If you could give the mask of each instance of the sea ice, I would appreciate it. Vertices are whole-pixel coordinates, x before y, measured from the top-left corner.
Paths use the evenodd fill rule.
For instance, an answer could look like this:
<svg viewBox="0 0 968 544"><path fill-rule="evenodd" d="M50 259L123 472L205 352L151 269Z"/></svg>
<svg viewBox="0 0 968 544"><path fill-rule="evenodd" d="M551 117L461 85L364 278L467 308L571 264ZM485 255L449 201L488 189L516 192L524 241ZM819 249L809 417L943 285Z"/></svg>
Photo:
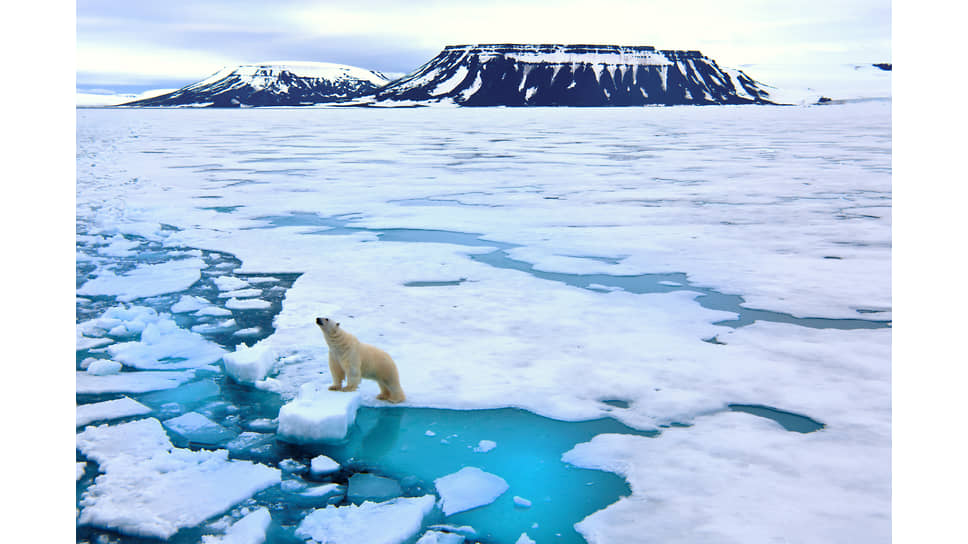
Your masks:
<svg viewBox="0 0 968 544"><path fill-rule="evenodd" d="M111 375L120 373L123 365L118 362L106 359L98 359L88 364L86 370L89 374L100 376Z"/></svg>
<svg viewBox="0 0 968 544"><path fill-rule="evenodd" d="M474 451L478 453L484 453L488 452L497 447L496 442L489 440L480 440L478 445L474 447Z"/></svg>
<svg viewBox="0 0 968 544"><path fill-rule="evenodd" d="M236 434L230 430L212 421L198 412L189 412L187 413L164 421L164 426L176 433L183 438L193 443L211 445L223 443L235 438Z"/></svg>
<svg viewBox="0 0 968 544"><path fill-rule="evenodd" d="M267 508L261 507L251 512L233 524L226 531L223 536L202 535L202 544L262 544L266 538L266 532L271 522L270 512Z"/></svg>
<svg viewBox="0 0 968 544"><path fill-rule="evenodd" d="M527 534L528 533L522 533L518 539L515 543L516 544L536 544L536 541L530 538Z"/></svg>
<svg viewBox="0 0 968 544"><path fill-rule="evenodd" d="M435 480L435 486L441 498L441 508L446 516L454 514L489 504L495 500L507 490L509 486L503 478L474 467L465 467L457 472Z"/></svg>
<svg viewBox="0 0 968 544"><path fill-rule="evenodd" d="M458 534L431 530L426 532L417 540L416 544L463 544L465 541L464 535Z"/></svg>
<svg viewBox="0 0 968 544"><path fill-rule="evenodd" d="M224 308L211 305L195 311L193 315L200 317L208 316L215 317L223 317L233 315L231 311L225 308Z"/></svg>
<svg viewBox="0 0 968 544"><path fill-rule="evenodd" d="M251 384L262 380L269 374L277 360L275 351L265 342L261 342L249 348L244 344L239 344L234 352L225 353L222 358L226 374L241 383Z"/></svg>
<svg viewBox="0 0 968 544"><path fill-rule="evenodd" d="M142 332L140 340L115 344L107 348L112 357L130 367L142 369L176 369L200 367L218 361L225 352L221 347L207 340L202 335L180 328L172 319L159 317L158 321L147 324Z"/></svg>
<svg viewBox="0 0 968 544"><path fill-rule="evenodd" d="M212 279L220 291L231 291L249 287L248 282L233 276L221 276Z"/></svg>
<svg viewBox="0 0 968 544"><path fill-rule="evenodd" d="M95 421L108 420L138 415L147 414L151 412L150 408L128 397L95 403L79 405L76 408L76 426L80 427Z"/></svg>
<svg viewBox="0 0 968 544"><path fill-rule="evenodd" d="M75 393L80 394L129 393L141 393L174 388L195 378L194 370L187 371L151 371L123 372L118 374L99 376L80 371L76 372Z"/></svg>
<svg viewBox="0 0 968 544"><path fill-rule="evenodd" d="M76 462L76 480L80 480L83 476L85 472L87 464L86 462Z"/></svg>
<svg viewBox="0 0 968 544"><path fill-rule="evenodd" d="M532 506L532 502L529 500L518 496L514 496L513 499L515 506L523 508L529 508Z"/></svg>
<svg viewBox="0 0 968 544"><path fill-rule="evenodd" d="M271 307L271 303L265 300L252 298L242 299L232 297L225 303L225 307L234 310L240 310L267 309Z"/></svg>
<svg viewBox="0 0 968 544"><path fill-rule="evenodd" d="M196 311L211 306L211 303L205 299L200 297L189 295L182 295L178 301L170 307L170 311L173 313L184 313Z"/></svg>
<svg viewBox="0 0 968 544"><path fill-rule="evenodd" d="M333 544L401 544L414 536L421 528L425 517L433 510L435 501L432 494L413 498L398 498L379 503L365 502L358 506L352 505L339 507L329 506L323 509L317 509L304 518L295 532L298 537Z"/></svg>
<svg viewBox="0 0 968 544"><path fill-rule="evenodd" d="M357 473L349 478L347 496L351 501L356 502L370 501L379 502L401 496L403 491L400 483L393 479L366 473Z"/></svg>
<svg viewBox="0 0 968 544"><path fill-rule="evenodd" d="M127 301L185 290L201 278L201 270L206 265L202 259L190 258L154 264L144 264L126 273L119 275L109 270L98 271L98 276L88 281L78 288L76 293L80 295L96 296L101 295L116 296L118 300Z"/></svg>
<svg viewBox="0 0 968 544"><path fill-rule="evenodd" d="M106 425L91 427L76 435L76 447L85 455L98 463L102 473L81 497L78 524L108 528L132 535L167 539L181 529L198 525L258 492L280 481L279 470L245 461L229 461L227 450L193 451L173 447L158 419L148 418L114 426Z"/></svg>
<svg viewBox="0 0 968 544"><path fill-rule="evenodd" d="M311 472L314 476L321 476L337 472L340 468L340 464L328 456L320 455L311 460L310 468Z"/></svg>
<svg viewBox="0 0 968 544"><path fill-rule="evenodd" d="M280 439L299 444L338 441L343 439L354 422L357 410L360 404L360 395L359 391L347 392L329 391L326 385L319 383L308 383L301 387L298 397L280 408L278 419L278 434Z"/></svg>
<svg viewBox="0 0 968 544"><path fill-rule="evenodd" d="M250 288L245 289L241 289L235 290L219 293L218 298L230 298L234 297L241 298L248 298L260 296L262 293L262 289Z"/></svg>

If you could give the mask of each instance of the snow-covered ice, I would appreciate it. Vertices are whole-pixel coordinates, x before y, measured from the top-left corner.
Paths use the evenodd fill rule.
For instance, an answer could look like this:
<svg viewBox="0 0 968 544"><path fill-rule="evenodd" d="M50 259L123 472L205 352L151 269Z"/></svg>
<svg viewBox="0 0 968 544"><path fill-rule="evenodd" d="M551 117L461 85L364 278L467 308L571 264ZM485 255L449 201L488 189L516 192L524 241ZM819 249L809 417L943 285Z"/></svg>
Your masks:
<svg viewBox="0 0 968 544"><path fill-rule="evenodd" d="M190 370L185 371L148 371L126 372L108 375L96 375L86 372L76 372L75 392L79 394L126 393L141 393L174 388L195 378L195 373Z"/></svg>
<svg viewBox="0 0 968 544"><path fill-rule="evenodd" d="M189 412L164 421L164 426L183 438L193 443L213 445L223 443L235 438L237 434L197 412Z"/></svg>
<svg viewBox="0 0 968 544"><path fill-rule="evenodd" d="M231 525L224 534L219 536L203 535L201 544L260 544L265 542L267 529L271 523L271 516L268 508L262 507L249 513Z"/></svg>
<svg viewBox="0 0 968 544"><path fill-rule="evenodd" d="M400 544L412 538L421 528L425 517L433 510L435 502L433 495L411 498L398 498L379 503L365 502L358 506L353 505L337 507L331 506L313 511L301 522L296 531L297 536L331 544L355 544L363 542L370 544Z"/></svg>
<svg viewBox="0 0 968 544"><path fill-rule="evenodd" d="M277 360L275 352L270 348L268 344L263 342L251 347L239 343L234 352L225 353L222 357L225 372L235 380L241 383L253 384L264 379L272 369Z"/></svg>
<svg viewBox="0 0 968 544"><path fill-rule="evenodd" d="M142 331L139 340L112 344L107 349L113 358L130 367L141 369L177 369L201 367L218 361L226 351L199 334L181 328L171 319L161 315L157 320L147 324Z"/></svg>
<svg viewBox="0 0 968 544"><path fill-rule="evenodd" d="M76 408L76 426L80 427L95 421L101 421L147 414L151 412L150 408L128 397L123 397L118 399L89 404L78 405Z"/></svg>
<svg viewBox="0 0 968 544"><path fill-rule="evenodd" d="M115 529L126 534L167 539L182 528L196 526L267 487L280 482L279 470L245 461L229 461L226 450L208 451L192 451L173 447L159 421L153 417L113 426L105 425L88 428L77 434L77 448L85 455L98 463L101 473L80 499L81 511L78 520L80 524Z"/></svg>
<svg viewBox="0 0 968 544"><path fill-rule="evenodd" d="M310 470L313 475L318 476L327 475L336 472L340 469L340 464L331 458L325 455L320 455L315 457L311 461Z"/></svg>
<svg viewBox="0 0 968 544"><path fill-rule="evenodd" d="M100 376L118 374L122 369L123 365L115 361L104 359L99 359L92 362L87 366L86 371L90 374Z"/></svg>
<svg viewBox="0 0 968 544"><path fill-rule="evenodd" d="M204 265L204 261L195 257L156 264L144 264L127 273L117 274L109 270L101 271L97 277L88 281L77 290L77 294L91 296L102 295L113 296L122 301L130 301L162 294L176 292L185 290L201 278L201 269Z"/></svg>
<svg viewBox="0 0 968 544"><path fill-rule="evenodd" d="M466 541L463 535L456 533L451 533L431 530L426 532L418 539L416 544L462 544Z"/></svg>
<svg viewBox="0 0 968 544"><path fill-rule="evenodd" d="M505 480L499 476L485 472L476 467L466 467L457 472L437 479L434 483L441 498L441 509L447 516L489 504L495 500L507 490L509 486Z"/></svg>
<svg viewBox="0 0 968 544"><path fill-rule="evenodd" d="M291 402L305 383L330 383L325 346L313 317L334 315L355 335L388 351L397 363L410 406L475 409L511 406L567 421L611 416L640 430L662 430L658 438L625 436L572 461L616 471L629 479L633 493L579 525L583 534L626 535L647 515L654 496L671 505L656 528L687 542L792 538L798 526L810 537L830 537L818 521L829 504L839 506L829 525L860 541L879 541L890 527L891 357L891 266L891 103L874 101L818 107L436 109L352 109L203 111L142 111L78 110L77 210L83 234L123 256L139 250L115 237L132 235L171 246L219 249L239 260L207 266L225 278L251 274L299 274L261 341L278 353L280 363L258 387ZM80 282L78 308L104 304L100 292L127 299L150 292L141 279L167 270L149 262L115 270L100 254L77 259L95 278ZM140 331L176 312L158 302L157 316L127 307L130 316L78 323L78 344L113 355L112 346L143 342ZM800 434L747 414L723 413L730 404L764 405L809 416L827 425L822 431ZM77 374L78 394L159 385L160 374L143 371L104 376ZM712 289L745 308L786 314L788 323L759 321L736 328L719 322L736 318L735 311L714 309L700 289ZM200 266L187 254L170 267L173 291L158 298L178 303ZM740 524L739 505L722 481L756 497L757 523ZM683 471L671 454L638 455L643 445L687 454L691 488L671 484ZM656 274L656 292L631 293L616 278ZM266 133L309 150L279 163ZM266 300L230 297L234 305L250 299L264 308L234 312L240 329L273 306ZM474 444L495 434L469 437L465 451L487 462L514 446L504 438L488 455L472 454ZM377 406L375 383L363 381L358 398L367 406ZM769 503L757 496L778 473L779 498ZM407 282L467 280L447 287L407 288ZM538 494L514 489L535 503L518 514L534 514L544 504ZM166 353L148 364L177 365L179 355ZM880 320L879 328L848 330L858 320ZM709 513L700 532L691 513ZM214 211L209 204L233 208L232 214ZM623 398L623 408L602 401Z"/></svg>
<svg viewBox="0 0 968 544"><path fill-rule="evenodd" d="M278 435L281 439L301 444L337 441L343 439L354 422L360 402L360 392L349 392L329 391L327 385L319 383L308 383L301 387L298 397L280 408L279 413Z"/></svg>
<svg viewBox="0 0 968 544"><path fill-rule="evenodd" d="M489 440L482 440L474 447L474 451L478 453L484 453L488 452L497 447L497 443L493 441Z"/></svg>

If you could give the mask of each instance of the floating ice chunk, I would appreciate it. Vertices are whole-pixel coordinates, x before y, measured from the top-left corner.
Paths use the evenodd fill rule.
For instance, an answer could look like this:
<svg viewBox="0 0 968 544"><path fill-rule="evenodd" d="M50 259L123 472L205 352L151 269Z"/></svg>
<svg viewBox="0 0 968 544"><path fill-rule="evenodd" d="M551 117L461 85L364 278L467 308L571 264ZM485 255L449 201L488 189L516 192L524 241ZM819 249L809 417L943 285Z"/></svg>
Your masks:
<svg viewBox="0 0 968 544"><path fill-rule="evenodd" d="M179 300L179 301L172 305L170 311L173 313L184 313L196 311L211 306L211 304L205 299L200 297L189 295L182 295Z"/></svg>
<svg viewBox="0 0 968 544"><path fill-rule="evenodd" d="M88 281L75 291L79 295L97 296L101 295L116 296L118 300L127 301L186 290L201 278L201 269L206 265L202 259L190 258L159 263L142 265L126 273L119 275L107 270L100 272L98 276Z"/></svg>
<svg viewBox="0 0 968 544"><path fill-rule="evenodd" d="M309 486L304 490L300 492L300 495L306 497L326 497L344 493L344 487L338 484L332 483L315 486Z"/></svg>
<svg viewBox="0 0 968 544"><path fill-rule="evenodd" d="M311 474L315 476L321 476L337 472L340 468L340 464L328 456L320 455L311 459L310 468Z"/></svg>
<svg viewBox="0 0 968 544"><path fill-rule="evenodd" d="M225 304L226 308L237 310L264 309L267 309L271 307L271 303L261 299L245 299L231 298Z"/></svg>
<svg viewBox="0 0 968 544"><path fill-rule="evenodd" d="M124 398L89 404L79 405L76 408L76 427L83 426L95 421L116 419L130 416L147 414L151 412L150 408L128 397L122 397Z"/></svg>
<svg viewBox="0 0 968 544"><path fill-rule="evenodd" d="M111 375L99 376L80 371L76 375L75 393L80 394L126 393L139 393L174 388L193 379L196 374L192 371L173 372L163 371L127 372Z"/></svg>
<svg viewBox="0 0 968 544"><path fill-rule="evenodd" d="M262 544L266 538L266 532L271 522L270 511L265 507L261 507L245 516L235 523L221 536L203 535L202 544Z"/></svg>
<svg viewBox="0 0 968 544"><path fill-rule="evenodd" d="M193 315L201 317L207 316L218 317L223 317L227 316L232 315L231 311L227 309L214 306L209 306L196 311Z"/></svg>
<svg viewBox="0 0 968 544"><path fill-rule="evenodd" d="M226 450L194 451L173 447L158 419L149 418L113 426L106 425L91 427L76 435L76 447L85 455L98 463L103 473L81 497L78 524L114 529L127 534L167 539L183 528L196 526L258 492L281 481L278 469L245 461L228 460Z"/></svg>
<svg viewBox="0 0 968 544"><path fill-rule="evenodd" d="M86 368L86 372L93 375L101 376L117 374L121 371L123 365L115 361L104 359L99 359L90 363Z"/></svg>
<svg viewBox="0 0 968 544"><path fill-rule="evenodd" d="M356 413L360 403L360 395L359 391L349 392L328 391L325 384L309 383L302 386L296 399L281 407L279 413L278 436L282 439L289 442L301 444L338 441L343 439L355 421Z"/></svg>
<svg viewBox="0 0 968 544"><path fill-rule="evenodd" d="M224 445L233 458L240 458L254 460L268 460L272 455L276 448L274 435L257 432L242 432L236 437Z"/></svg>
<svg viewBox="0 0 968 544"><path fill-rule="evenodd" d="M341 507L329 506L323 509L316 509L303 520L295 531L296 536L330 544L355 544L364 542L368 544L399 544L412 538L421 529L424 517L434 508L434 498L431 494L420 497L410 498L398 498L379 503L366 502L358 506L353 505Z"/></svg>
<svg viewBox="0 0 968 544"><path fill-rule="evenodd" d="M251 284L275 283L279 281L278 278L266 276L264 277L251 277L246 280Z"/></svg>
<svg viewBox="0 0 968 544"><path fill-rule="evenodd" d="M109 239L108 245L98 249L98 253L105 256L120 257L129 256L133 254L131 250L139 246L142 243L135 241L129 241L119 234Z"/></svg>
<svg viewBox="0 0 968 544"><path fill-rule="evenodd" d="M212 445L223 443L233 438L237 435L230 430L212 421L198 412L191 412L166 420L163 425L192 443Z"/></svg>
<svg viewBox="0 0 968 544"><path fill-rule="evenodd" d="M224 298L236 297L239 298L248 298L260 296L262 293L262 289L252 288L247 288L245 289L241 289L224 292L220 293L217 297Z"/></svg>
<svg viewBox="0 0 968 544"><path fill-rule="evenodd" d="M363 473L358 473L349 478L347 497L354 502L360 502L369 500L380 502L396 497L401 496L403 492L400 484L395 480L371 474Z"/></svg>
<svg viewBox="0 0 968 544"><path fill-rule="evenodd" d="M268 344L264 342L249 347L244 344L239 344L234 352L224 354L222 358L226 373L237 382L251 384L263 380L271 371L277 360L276 352L269 348Z"/></svg>
<svg viewBox="0 0 968 544"><path fill-rule="evenodd" d="M307 468L305 465L293 459L286 459L279 462L278 466L285 472L292 473L298 473L305 472Z"/></svg>
<svg viewBox="0 0 968 544"><path fill-rule="evenodd" d="M458 472L436 479L435 485L441 498L441 508L446 516L490 504L506 491L509 486L503 478L474 467L464 467Z"/></svg>
<svg viewBox="0 0 968 544"><path fill-rule="evenodd" d="M529 537L526 533L522 533L518 539L515 543L516 544L536 544L536 541L535 541Z"/></svg>
<svg viewBox="0 0 968 544"><path fill-rule="evenodd" d="M230 329L236 327L236 323L234 319L229 319L214 324L210 323L204 323L193 326L190 331L201 334L209 334Z"/></svg>
<svg viewBox="0 0 968 544"><path fill-rule="evenodd" d="M432 437L436 436L436 434L435 432L431 430L427 430L424 434L426 435L424 436Z"/></svg>
<svg viewBox="0 0 968 544"><path fill-rule="evenodd" d="M81 334L79 330L76 336L76 351L79 351L101 347L113 343L114 341L108 338L90 338Z"/></svg>
<svg viewBox="0 0 968 544"><path fill-rule="evenodd" d="M532 502L529 500L518 496L514 496L513 499L515 506L523 508L529 508L532 506Z"/></svg>
<svg viewBox="0 0 968 544"><path fill-rule="evenodd" d="M108 346L108 352L117 360L133 368L146 369L174 369L199 367L218 361L226 351L198 334L179 328L172 319L163 318L147 325L143 330L140 341L125 342Z"/></svg>
<svg viewBox="0 0 968 544"><path fill-rule="evenodd" d="M489 440L481 440L478 444L474 449L473 452L484 453L489 452L497 446L496 442Z"/></svg>
<svg viewBox="0 0 968 544"><path fill-rule="evenodd" d="M220 291L231 291L249 287L249 283L234 276L221 276L212 279Z"/></svg>
<svg viewBox="0 0 968 544"><path fill-rule="evenodd" d="M416 544L462 544L465 540L464 536L460 534L437 531L430 530L423 534L417 542Z"/></svg>
<svg viewBox="0 0 968 544"><path fill-rule="evenodd" d="M247 426L250 430L264 433L275 432L278 424L276 420L265 418L260 418L249 421Z"/></svg>
<svg viewBox="0 0 968 544"><path fill-rule="evenodd" d="M254 336L261 334L262 330L260 327L253 327L249 328L241 329L234 332L233 336L243 337Z"/></svg>

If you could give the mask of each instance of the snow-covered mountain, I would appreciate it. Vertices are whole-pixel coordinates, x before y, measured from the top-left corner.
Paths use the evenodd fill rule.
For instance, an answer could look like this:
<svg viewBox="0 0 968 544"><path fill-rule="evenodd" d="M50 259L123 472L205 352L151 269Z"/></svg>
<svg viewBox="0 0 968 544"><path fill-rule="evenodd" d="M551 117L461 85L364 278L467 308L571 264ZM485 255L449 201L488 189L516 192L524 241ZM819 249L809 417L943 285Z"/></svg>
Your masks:
<svg viewBox="0 0 968 544"><path fill-rule="evenodd" d="M720 68L715 61L695 51L658 50L650 46L489 44L448 46L434 58L413 72L379 89L371 100L375 102L450 102L465 106L612 106L698 104L767 104L772 102L766 88L739 70Z"/></svg>
<svg viewBox="0 0 968 544"><path fill-rule="evenodd" d="M309 62L289 62L283 61L224 68L206 79L166 94L147 99L128 102L123 106L203 106L226 107L253 106L287 106L306 105L350 99L368 94L389 82L389 78L378 72L356 67L331 63Z"/></svg>

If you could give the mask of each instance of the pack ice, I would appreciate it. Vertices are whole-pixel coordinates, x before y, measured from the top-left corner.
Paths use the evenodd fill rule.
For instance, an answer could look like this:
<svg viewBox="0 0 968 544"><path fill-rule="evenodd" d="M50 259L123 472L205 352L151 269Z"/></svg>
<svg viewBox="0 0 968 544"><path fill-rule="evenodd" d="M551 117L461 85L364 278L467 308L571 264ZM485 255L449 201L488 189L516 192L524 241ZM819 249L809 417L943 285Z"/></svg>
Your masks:
<svg viewBox="0 0 968 544"><path fill-rule="evenodd" d="M441 498L441 508L446 516L454 514L489 504L495 500L507 490L509 486L503 478L474 467L464 467L458 472L439 478L435 480L436 488Z"/></svg>
<svg viewBox="0 0 968 544"><path fill-rule="evenodd" d="M359 506L327 507L323 509L317 509L306 517L296 530L296 535L302 538L309 538L329 544L399 544L413 537L421 529L424 519L434 507L435 499L431 494L419 497L394 499L384 502L365 502Z"/></svg>
<svg viewBox="0 0 968 544"><path fill-rule="evenodd" d="M302 386L296 399L279 408L278 438L294 443L303 444L338 441L343 439L354 422L360 403L360 392L347 392L329 391L326 385L319 383L309 383Z"/></svg>
<svg viewBox="0 0 968 544"><path fill-rule="evenodd" d="M88 458L97 462L101 473L81 498L78 523L117 530L130 535L167 539L183 528L193 527L225 511L259 491L280 482L280 470L246 461L227 460L228 450L206 451L192 451L173 447L158 419L149 418L113 426L105 425L89 428L76 435L76 447Z"/></svg>

